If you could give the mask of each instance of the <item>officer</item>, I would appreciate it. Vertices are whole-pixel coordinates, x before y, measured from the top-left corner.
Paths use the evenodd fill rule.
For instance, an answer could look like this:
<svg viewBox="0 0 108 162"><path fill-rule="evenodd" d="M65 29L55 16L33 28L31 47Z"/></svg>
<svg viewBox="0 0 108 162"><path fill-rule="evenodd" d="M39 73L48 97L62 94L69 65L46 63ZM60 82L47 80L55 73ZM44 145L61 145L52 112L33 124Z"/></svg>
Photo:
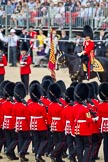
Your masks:
<svg viewBox="0 0 108 162"><path fill-rule="evenodd" d="M88 74L87 78L89 81L90 77L90 66L93 62L94 58L94 43L92 39L93 39L93 33L92 28L88 25L86 25L85 27L84 25L83 34L85 38L83 51L77 54L80 56L81 56L82 62L84 62L87 66L87 74Z"/></svg>
<svg viewBox="0 0 108 162"><path fill-rule="evenodd" d="M5 131L6 140L7 144L6 154L8 159L11 160L17 160L20 158L16 157L14 150L18 142L17 135L17 133L15 131L15 121L14 117L12 113L14 108L13 106L14 102L13 97L13 93L15 85L15 83L11 82L7 82L3 89L3 93L5 98L6 98L6 100L3 104L1 108L1 112L3 119L3 128Z"/></svg>
<svg viewBox="0 0 108 162"><path fill-rule="evenodd" d="M53 138L54 144L53 150L52 150L50 155L52 162L63 162L62 157L63 150L64 144L65 135L64 132L65 125L63 124L62 117L62 112L64 108L64 107L57 102L58 100L61 96L61 90L60 86L56 83L54 83L49 86L48 94L49 98L52 102L49 106L48 109L48 113L49 121L51 126L51 130L53 134Z"/></svg>
<svg viewBox="0 0 108 162"><path fill-rule="evenodd" d="M29 79L29 75L31 72L30 65L32 62L31 56L29 54L28 56L27 50L28 52L27 45L26 43L23 43L21 50L20 61L20 72L21 80L24 84L25 85L27 94L28 94Z"/></svg>
<svg viewBox="0 0 108 162"><path fill-rule="evenodd" d="M30 115L30 130L32 131L32 135L34 143L34 150L36 162L45 162L45 161L42 157L43 153L44 155L44 150L47 144L47 133L48 129L47 124L47 114L45 106L39 103L40 99L41 95L42 97L42 92L39 84L35 84L35 82L30 88L30 97L32 101L28 106L28 110Z"/></svg>
<svg viewBox="0 0 108 162"><path fill-rule="evenodd" d="M101 101L101 102L98 107L99 114L101 122L101 130L103 137L103 143L104 147L103 145L104 158L104 162L107 162L108 160L108 154L107 150L108 142L108 110L107 112L108 108L108 83L106 82L102 83L101 83L99 87L99 94Z"/></svg>
<svg viewBox="0 0 108 162"><path fill-rule="evenodd" d="M16 84L14 90L14 95L16 102L14 105L14 109L13 114L16 120L16 126L15 128L18 133L18 139L19 153L20 161L23 162L27 161L29 160L25 157L25 153L26 154L31 140L30 137L30 120L29 113L27 109L27 105L25 100L24 99L26 96L26 90L24 84L20 82L19 82L17 83Z"/></svg>

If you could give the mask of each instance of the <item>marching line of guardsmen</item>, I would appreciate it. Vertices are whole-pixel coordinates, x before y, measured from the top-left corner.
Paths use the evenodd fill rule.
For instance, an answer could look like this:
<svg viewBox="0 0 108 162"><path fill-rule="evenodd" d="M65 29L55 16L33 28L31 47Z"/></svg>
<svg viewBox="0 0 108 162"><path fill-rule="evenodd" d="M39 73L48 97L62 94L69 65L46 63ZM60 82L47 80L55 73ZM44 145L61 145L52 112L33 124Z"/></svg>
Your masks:
<svg viewBox="0 0 108 162"><path fill-rule="evenodd" d="M25 85L21 82L16 82L16 83L6 80L0 83L0 152L3 146L5 147L5 154L9 160L19 160L22 162L29 161L29 159L25 156L29 147L31 140L32 142L32 147L34 154L36 162L45 162L44 155L50 158L52 162L64 162L63 156L65 152L68 153L68 159L72 162L95 162L96 158L97 158L102 139L103 138L103 143L104 161L108 162L107 145L108 147L108 83L104 82L98 86L97 82L86 83L82 83L74 82L66 89L65 83L61 79L55 83L50 76L44 76L41 84L39 81L35 80L32 81L29 86L29 97L28 101L25 101L26 94L26 90ZM19 157L16 156L15 149L17 147ZM97 98L99 93L100 100ZM4 157L0 156L0 160Z"/></svg>

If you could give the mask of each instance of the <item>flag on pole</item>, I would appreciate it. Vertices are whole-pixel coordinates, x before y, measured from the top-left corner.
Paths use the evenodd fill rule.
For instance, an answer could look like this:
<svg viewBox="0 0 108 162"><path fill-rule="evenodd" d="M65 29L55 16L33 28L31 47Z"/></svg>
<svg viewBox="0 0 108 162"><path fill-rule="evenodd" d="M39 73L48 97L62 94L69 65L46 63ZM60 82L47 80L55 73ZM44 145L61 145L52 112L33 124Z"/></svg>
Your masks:
<svg viewBox="0 0 108 162"><path fill-rule="evenodd" d="M54 43L52 35L53 31L51 28L50 35L50 54L49 58L48 67L51 72L51 77L56 81L55 67L56 62L54 48Z"/></svg>

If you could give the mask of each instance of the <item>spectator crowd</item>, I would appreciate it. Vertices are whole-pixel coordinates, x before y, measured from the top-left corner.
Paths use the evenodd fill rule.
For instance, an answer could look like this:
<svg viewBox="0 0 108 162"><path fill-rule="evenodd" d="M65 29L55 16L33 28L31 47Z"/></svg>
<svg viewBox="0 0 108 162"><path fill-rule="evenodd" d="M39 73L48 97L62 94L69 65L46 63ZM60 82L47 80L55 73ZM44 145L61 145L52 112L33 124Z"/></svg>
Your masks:
<svg viewBox="0 0 108 162"><path fill-rule="evenodd" d="M12 27L19 28L17 27L22 27L28 24L28 26L33 25L34 28L38 28L39 26L44 27L53 26L58 27L62 27L69 26L70 22L71 22L72 27L82 27L87 24L92 26L96 28L98 27L102 27L106 25L107 25L108 5L108 4L107 0L57 0L9 0L7 1L7 5L6 7L1 5L0 8L0 23L1 25L5 24L5 20L7 15L7 24L10 28Z"/></svg>

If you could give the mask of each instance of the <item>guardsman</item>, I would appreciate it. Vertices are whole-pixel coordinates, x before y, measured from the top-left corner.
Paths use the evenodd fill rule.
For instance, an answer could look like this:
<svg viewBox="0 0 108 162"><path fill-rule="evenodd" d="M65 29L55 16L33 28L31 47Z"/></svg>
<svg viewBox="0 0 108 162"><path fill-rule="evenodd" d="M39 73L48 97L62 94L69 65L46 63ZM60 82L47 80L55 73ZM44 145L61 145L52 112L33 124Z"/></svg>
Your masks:
<svg viewBox="0 0 108 162"><path fill-rule="evenodd" d="M76 104L73 109L73 115L71 119L72 129L72 134L75 135L77 150L77 152L78 162L89 162L90 160L90 156L92 148L92 132L90 124L93 123L99 119L97 117L93 118L92 118L89 110L85 101L87 100L89 93L89 88L87 84L83 83L78 83L80 84L76 85L74 92L74 97Z"/></svg>
<svg viewBox="0 0 108 162"><path fill-rule="evenodd" d="M32 102L28 104L28 109L30 116L30 129L32 132L32 136L34 143L34 150L36 162L45 162L45 161L42 157L44 153L44 150L47 145L47 133L48 129L47 124L47 114L45 106L39 103L40 99L40 98L42 95L42 91L39 84L33 84L30 88L30 97L32 101Z"/></svg>
<svg viewBox="0 0 108 162"><path fill-rule="evenodd" d="M29 75L31 72L30 66L32 62L30 54L29 56L27 52L27 47L26 43L23 43L21 50L20 61L20 70L21 80L24 84L26 88L27 94L28 94L29 79Z"/></svg>
<svg viewBox="0 0 108 162"><path fill-rule="evenodd" d="M11 160L17 160L20 158L16 157L14 150L17 145L18 141L17 134L15 131L15 119L13 115L12 116L13 108L14 101L13 98L13 93L15 85L15 83L11 82L7 82L3 89L3 92L4 96L6 99L1 108L1 112L3 120L3 128L5 131L6 140L7 144L6 154L8 159Z"/></svg>
<svg viewBox="0 0 108 162"><path fill-rule="evenodd" d="M20 161L23 162L28 161L28 160L25 156L25 155L27 152L29 145L31 141L30 136L30 120L29 113L27 107L26 101L24 99L26 96L26 90L24 84L20 82L16 83L14 90L14 95L16 102L14 105L13 116L15 117L16 121L16 132L18 132L18 139L19 153Z"/></svg>
<svg viewBox="0 0 108 162"><path fill-rule="evenodd" d="M84 43L84 47L82 52L78 53L79 56L81 56L82 62L86 63L87 67L88 81L90 78L90 66L93 62L94 58L95 53L94 55L94 50L95 46L93 40L92 41L93 37L93 33L92 29L89 25L85 25L87 26L84 26L83 33L85 39Z"/></svg>
<svg viewBox="0 0 108 162"><path fill-rule="evenodd" d="M53 149L50 154L50 155L52 162L63 162L62 157L63 149L65 142L64 144L65 135L64 131L65 125L63 123L62 116L62 112L64 109L64 107L57 102L58 100L61 96L61 90L60 86L56 83L54 83L50 85L48 91L48 93L49 99L53 102L49 105L48 110L48 114L49 120L51 127L51 132L53 133L53 137L54 145Z"/></svg>
<svg viewBox="0 0 108 162"><path fill-rule="evenodd" d="M92 134L92 149L91 156L90 158L92 162L96 162L95 161L97 157L98 151L100 146L101 140L102 142L100 131L99 121L98 121L96 122L95 122L91 124ZM87 85L89 86L89 96L87 101L88 107L90 111L92 118L96 117L97 115L98 117L98 108L99 100L97 103L94 96L95 92L95 91L94 87L92 83L88 83Z"/></svg>
<svg viewBox="0 0 108 162"><path fill-rule="evenodd" d="M48 90L49 86L53 83L51 80L47 79L43 81L41 85L42 91L42 95L40 99L43 104L45 105L47 113L48 113L48 108L51 102L48 97ZM48 128L48 141L47 145L45 149L45 155L48 156L53 148L52 131L51 133L49 126Z"/></svg>
<svg viewBox="0 0 108 162"><path fill-rule="evenodd" d="M63 112L63 119L65 123L65 129L66 141L69 153L68 160L69 158L70 162L76 162L75 155L76 155L75 144L75 139L73 135L72 137L72 132L71 121L71 117L73 112L74 100L74 94L73 96L74 92L74 87L70 87L68 88L67 89L65 95L65 100L67 104L64 109Z"/></svg>
<svg viewBox="0 0 108 162"><path fill-rule="evenodd" d="M99 87L99 94L101 101L99 105L98 104L98 109L99 115L101 122L101 130L103 137L103 146L104 158L104 162L108 162L108 83L106 82L102 83L101 83Z"/></svg>
<svg viewBox="0 0 108 162"><path fill-rule="evenodd" d="M3 44L0 40L0 83L4 80L5 72L5 66L7 66L7 59L4 53L3 52Z"/></svg>
<svg viewBox="0 0 108 162"><path fill-rule="evenodd" d="M6 82L10 82L6 80L7 81L3 81L0 85L0 153L4 144L4 152L6 148L6 140L4 130L2 129L3 117L1 112L1 108L3 104L4 103L5 103L6 98L4 97L3 92L3 87L8 83ZM0 159L2 159L2 156L0 156Z"/></svg>

